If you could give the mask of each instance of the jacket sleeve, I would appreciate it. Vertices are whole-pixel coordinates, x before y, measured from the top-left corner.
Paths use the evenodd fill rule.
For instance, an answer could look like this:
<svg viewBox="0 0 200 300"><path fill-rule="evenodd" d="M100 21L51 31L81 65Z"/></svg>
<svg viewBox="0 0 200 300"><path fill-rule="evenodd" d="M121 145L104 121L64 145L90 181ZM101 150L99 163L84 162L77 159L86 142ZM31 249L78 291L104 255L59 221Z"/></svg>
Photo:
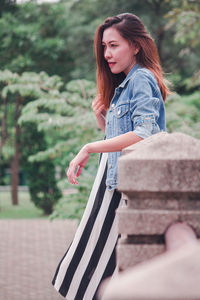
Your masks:
<svg viewBox="0 0 200 300"><path fill-rule="evenodd" d="M157 82L154 76L150 71L146 70L137 70L134 79L131 81L132 95L130 103L131 114L131 118L133 123L133 132L138 136L142 138L146 138L156 133L160 132L160 129L157 123L159 116L160 101L163 101L161 95L160 90L157 84Z"/></svg>

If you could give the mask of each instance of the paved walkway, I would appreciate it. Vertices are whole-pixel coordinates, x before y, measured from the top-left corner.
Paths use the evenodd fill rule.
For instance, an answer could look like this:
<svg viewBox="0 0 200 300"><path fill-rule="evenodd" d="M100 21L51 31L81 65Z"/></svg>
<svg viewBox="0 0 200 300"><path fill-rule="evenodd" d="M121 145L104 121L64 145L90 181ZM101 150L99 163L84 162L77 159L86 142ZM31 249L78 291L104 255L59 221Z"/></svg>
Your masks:
<svg viewBox="0 0 200 300"><path fill-rule="evenodd" d="M58 263L65 252L70 243L73 238L77 225L76 221L64 220L66 221L58 220L53 221L34 219L36 220L0 220L0 300L60 300L64 298L59 295L51 285L51 281Z"/></svg>

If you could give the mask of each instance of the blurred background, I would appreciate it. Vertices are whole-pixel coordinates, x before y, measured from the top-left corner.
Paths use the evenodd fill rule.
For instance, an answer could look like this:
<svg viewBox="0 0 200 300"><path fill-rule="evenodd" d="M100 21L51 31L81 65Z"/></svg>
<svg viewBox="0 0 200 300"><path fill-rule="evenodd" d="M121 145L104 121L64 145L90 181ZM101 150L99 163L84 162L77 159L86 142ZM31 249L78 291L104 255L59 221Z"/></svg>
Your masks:
<svg viewBox="0 0 200 300"><path fill-rule="evenodd" d="M78 186L72 188L66 181L65 170L72 158L85 143L103 138L101 131L97 128L91 107L91 103L96 91L96 69L93 48L93 41L96 28L106 17L125 12L133 13L139 16L155 40L159 51L161 61L166 77L172 84L173 93L168 99L166 104L168 132L180 131L200 139L200 61L199 57L200 49L200 0L101 0L19 1L0 0L0 219L31 218L73 218L80 219L96 172L98 161L98 155L92 155Z"/></svg>
<svg viewBox="0 0 200 300"><path fill-rule="evenodd" d="M159 51L161 61L166 78L171 82L173 93L166 102L167 132L179 131L200 139L200 55L200 0L62 0L50 1L0 0L0 300L58 300L62 298L50 285L58 263L71 242L84 209L97 169L99 155L93 153L76 187L72 187L67 181L65 171L70 161L85 143L105 138L103 134L97 127L91 107L92 100L96 92L96 69L93 48L94 33L97 27L106 17L125 12L133 13L139 16L155 40Z"/></svg>

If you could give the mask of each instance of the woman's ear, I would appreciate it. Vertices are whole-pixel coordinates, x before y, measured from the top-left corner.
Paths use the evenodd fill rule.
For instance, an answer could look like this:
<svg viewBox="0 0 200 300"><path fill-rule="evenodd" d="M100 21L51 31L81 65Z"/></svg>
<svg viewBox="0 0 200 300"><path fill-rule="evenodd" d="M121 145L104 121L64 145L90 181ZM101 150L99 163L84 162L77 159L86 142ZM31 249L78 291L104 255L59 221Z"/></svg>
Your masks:
<svg viewBox="0 0 200 300"><path fill-rule="evenodd" d="M140 49L140 45L136 44L138 43L133 43L133 51L134 55L137 55Z"/></svg>

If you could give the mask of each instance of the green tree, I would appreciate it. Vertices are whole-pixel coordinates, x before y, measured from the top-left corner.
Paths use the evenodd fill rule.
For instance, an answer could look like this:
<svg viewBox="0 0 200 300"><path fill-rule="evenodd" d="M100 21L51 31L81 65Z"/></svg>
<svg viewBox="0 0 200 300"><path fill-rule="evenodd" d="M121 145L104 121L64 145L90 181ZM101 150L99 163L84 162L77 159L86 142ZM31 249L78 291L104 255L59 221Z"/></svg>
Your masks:
<svg viewBox="0 0 200 300"><path fill-rule="evenodd" d="M167 126L168 132L182 132L187 134L196 138L200 138L200 130L199 132L200 124L200 113L199 92L195 92L195 93L189 95L181 96L177 94L175 94L169 98L169 99L166 104L166 108Z"/></svg>
<svg viewBox="0 0 200 300"><path fill-rule="evenodd" d="M81 1L69 0L51 4L46 4L38 5L34 2L29 2L22 5L9 5L2 13L0 20L0 36L1 40L0 51L0 56L1 68L20 73L26 71L32 71L36 72L45 71L50 75L59 74L65 83L72 79L76 79L83 78L94 81L95 79L95 61L93 51L93 41L96 28L106 17L125 12L129 12L134 13L140 17L154 38L158 48L164 70L169 76L174 83L176 91L182 93L186 92L187 84L186 79L191 77L200 68L199 55L199 46L192 46L198 41L199 23L199 6L198 1L183 0L153 0L139 1L135 0L131 1L119 0L108 1L104 0L87 0ZM181 39L186 41L186 46L173 40ZM195 78L199 79L198 72ZM13 7L16 7L13 12Z"/></svg>
<svg viewBox="0 0 200 300"><path fill-rule="evenodd" d="M176 44L181 45L181 49L179 53L179 56L184 58L184 66L185 64L184 73L186 74L184 84L188 90L194 90L200 87L200 64L199 60L200 44L199 36L200 28L200 4L198 0L180 0L182 1L172 0L177 6L167 14L168 23L166 27L168 29L174 28L175 32L174 39Z"/></svg>
<svg viewBox="0 0 200 300"><path fill-rule="evenodd" d="M4 12L8 11L13 12L15 12L17 8L16 1L17 0L0 0L0 19L3 13Z"/></svg>
<svg viewBox="0 0 200 300"><path fill-rule="evenodd" d="M93 41L96 28L106 17L125 12L135 13L140 17L155 39L165 71L170 72L176 71L176 78L180 77L179 83L190 72L188 66L194 66L193 62L194 58L191 54L188 58L188 62L185 66L184 58L178 55L181 48L180 44L174 44L173 37L175 33L173 26L166 30L166 26L169 21L165 16L168 13L179 6L180 1L156 0L139 1L135 0L131 1L119 0L108 1L104 0L89 0L79 1L69 0L51 4L46 4L38 5L32 2L17 6L16 12L4 11L0 20L0 25L1 29L0 34L1 41L0 50L0 60L2 69L9 69L16 72L33 71L37 72L44 71L50 75L57 74L66 82L72 79L84 78L93 81L95 78L95 61L93 51Z"/></svg>
<svg viewBox="0 0 200 300"><path fill-rule="evenodd" d="M18 5L16 11L12 11L10 6L2 14L0 21L0 37L1 41L0 50L0 57L1 69L8 69L14 72L21 73L25 71L30 71L39 72L45 70L49 75L57 74L63 77L67 82L69 79L69 72L73 66L71 62L71 54L68 48L67 41L68 33L67 26L69 15L70 3L73 1L69 1L66 5L61 4L57 5L56 4L52 5L47 4L39 5L33 2L29 2L24 4Z"/></svg>
<svg viewBox="0 0 200 300"><path fill-rule="evenodd" d="M71 187L67 181L65 170L71 160L84 144L94 140L102 139L104 135L97 127L95 118L91 108L91 103L96 91L96 87L94 83L86 80L75 80L70 82L62 89L53 93L48 94L48 98L44 95L36 100L28 103L24 108L20 120L21 125L31 122L36 124L38 131L45 134L47 145L46 149L40 151L29 157L29 162L34 162L41 163L45 160L53 160L55 165L60 168L60 172L59 187L63 190ZM63 197L52 216L59 216L80 218L86 203L97 168L98 160L97 155L93 154L90 159L80 179L80 184L73 189L77 189L77 193L71 196ZM66 206L66 200L68 206L64 211L62 207ZM72 211L69 208L74 201Z"/></svg>
<svg viewBox="0 0 200 300"><path fill-rule="evenodd" d="M48 215L52 213L55 205L58 200L62 195L60 190L58 189L55 176L55 167L54 163L52 159L45 159L41 162L30 162L28 159L29 156L34 154L45 149L47 145L43 132L38 132L36 125L31 122L29 122L21 126L22 135L21 144L21 166L23 170L27 175L27 181L32 201L33 201L35 205L43 210L44 214Z"/></svg>
<svg viewBox="0 0 200 300"><path fill-rule="evenodd" d="M21 76L15 73L8 71L0 71L0 81L2 85L1 97L4 101L5 105L3 107L4 111L2 111L4 122L4 126L1 131L2 138L1 141L1 149L3 158L7 160L12 166L12 194L13 204L18 204L18 189L19 171L20 165L24 167L28 174L30 188L31 198L37 206L41 207L45 214L51 213L54 205L58 200L61 195L56 185L55 176L55 168L54 163L48 160L44 160L42 164L27 164L28 157L38 151L42 150L46 147L46 143L44 135L38 133L35 126L26 123L23 127L19 125L19 120L23 106L27 104L27 103L45 95L47 99L50 94L55 92L61 83L59 78L57 76L51 77L44 73L37 74L35 73L23 73ZM2 144L3 135L5 136L4 129L7 133Z"/></svg>

